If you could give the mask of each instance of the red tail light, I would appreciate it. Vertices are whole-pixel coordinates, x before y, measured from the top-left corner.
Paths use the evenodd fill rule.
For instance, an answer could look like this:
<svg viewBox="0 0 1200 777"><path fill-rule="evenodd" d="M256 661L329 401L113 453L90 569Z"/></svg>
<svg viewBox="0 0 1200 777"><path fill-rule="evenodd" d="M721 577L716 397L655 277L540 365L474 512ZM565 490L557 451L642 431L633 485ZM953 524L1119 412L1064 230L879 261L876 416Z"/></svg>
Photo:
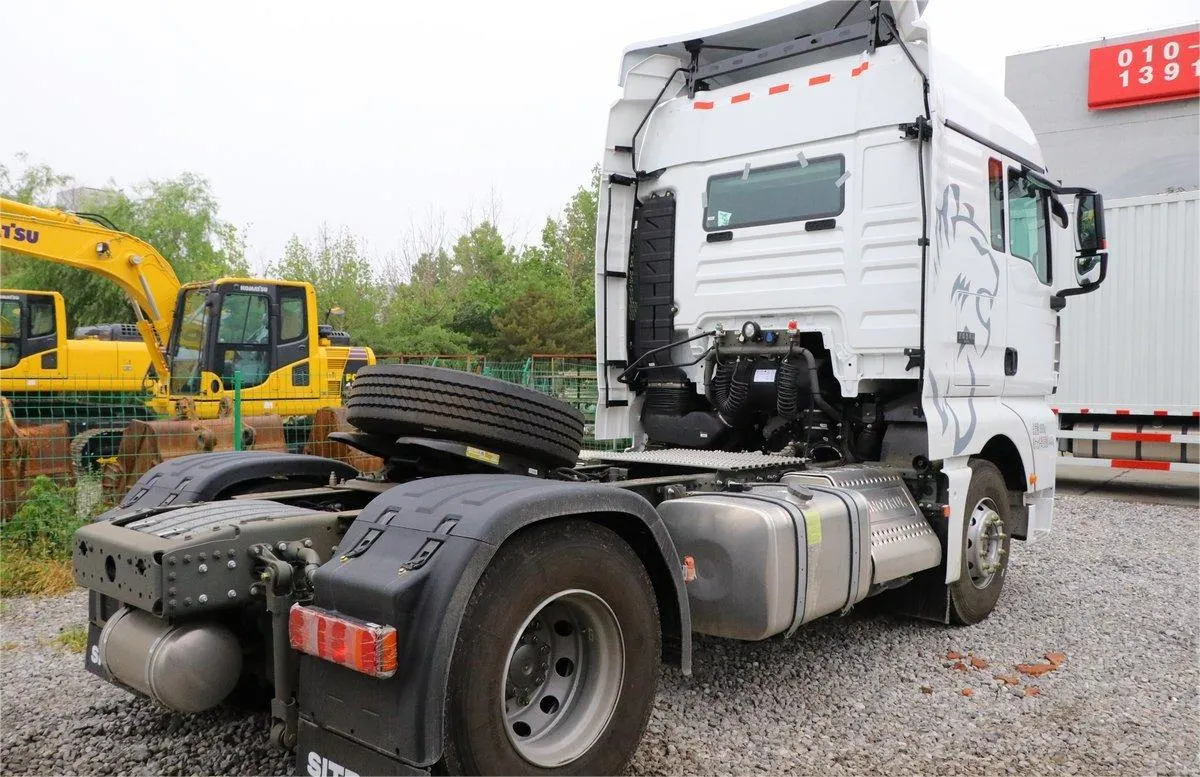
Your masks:
<svg viewBox="0 0 1200 777"><path fill-rule="evenodd" d="M392 676L397 668L397 635L394 627L379 625L332 613L320 608L294 604L289 613L289 641L294 649L372 676L383 678Z"/></svg>

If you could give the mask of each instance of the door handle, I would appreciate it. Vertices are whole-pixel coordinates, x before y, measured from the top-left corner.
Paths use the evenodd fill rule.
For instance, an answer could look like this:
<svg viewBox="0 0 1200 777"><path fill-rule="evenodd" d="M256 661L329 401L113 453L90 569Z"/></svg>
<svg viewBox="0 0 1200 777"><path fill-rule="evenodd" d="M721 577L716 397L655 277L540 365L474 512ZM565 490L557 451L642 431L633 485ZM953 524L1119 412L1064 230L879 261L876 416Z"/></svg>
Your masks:
<svg viewBox="0 0 1200 777"><path fill-rule="evenodd" d="M1018 369L1018 353L1016 349L1010 347L1005 349L1004 364L1004 371L1006 376L1012 376L1016 374Z"/></svg>

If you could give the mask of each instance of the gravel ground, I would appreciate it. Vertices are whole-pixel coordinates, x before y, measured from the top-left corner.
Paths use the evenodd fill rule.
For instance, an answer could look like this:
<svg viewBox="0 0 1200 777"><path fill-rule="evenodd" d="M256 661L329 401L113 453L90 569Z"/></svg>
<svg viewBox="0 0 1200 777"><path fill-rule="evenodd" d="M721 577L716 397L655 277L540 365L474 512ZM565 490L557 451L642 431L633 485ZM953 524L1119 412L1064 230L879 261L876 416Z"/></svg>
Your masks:
<svg viewBox="0 0 1200 777"><path fill-rule="evenodd" d="M861 612L812 624L791 640L747 644L698 637L693 677L665 670L651 724L632 765L633 773L749 774L755 772L806 774L1197 774L1200 739L1196 541L1200 534L1200 517L1195 508L1123 503L1088 497L1060 497L1052 536L1034 546L1015 545L1012 567L997 611L981 625L957 629ZM267 718L223 710L197 716L173 715L105 684L82 670L82 655L66 653L52 640L60 630L85 623L85 597L79 592L58 600L16 599L5 602L0 617L0 769L1 773L290 774L291 760L267 745ZM1012 672L1015 664L1040 661L1047 651L1066 654L1059 669L1011 687L992 676ZM955 669L949 651L962 653L965 669ZM971 657L989 662L987 670L970 667ZM1035 684L1038 695L1022 695Z"/></svg>

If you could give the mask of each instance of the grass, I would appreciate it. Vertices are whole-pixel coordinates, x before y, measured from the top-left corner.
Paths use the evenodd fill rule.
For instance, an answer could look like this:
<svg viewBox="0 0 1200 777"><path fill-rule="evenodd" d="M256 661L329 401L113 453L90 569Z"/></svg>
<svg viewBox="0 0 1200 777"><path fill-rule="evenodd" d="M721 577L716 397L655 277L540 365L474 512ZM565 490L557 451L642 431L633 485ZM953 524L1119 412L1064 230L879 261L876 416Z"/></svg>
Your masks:
<svg viewBox="0 0 1200 777"><path fill-rule="evenodd" d="M67 593L75 587L70 560L44 558L31 555L21 549L4 548L0 556L0 593L5 596L28 594L35 594L51 596Z"/></svg>
<svg viewBox="0 0 1200 777"><path fill-rule="evenodd" d="M88 631L86 627L82 626L76 626L65 629L53 638L52 642L57 646L70 652L81 653L86 649L88 636Z"/></svg>
<svg viewBox="0 0 1200 777"><path fill-rule="evenodd" d="M65 593L74 587L71 565L74 532L87 521L76 510L74 489L60 486L48 478L39 476L32 484L21 507L0 528L0 595L40 594L49 595Z"/></svg>

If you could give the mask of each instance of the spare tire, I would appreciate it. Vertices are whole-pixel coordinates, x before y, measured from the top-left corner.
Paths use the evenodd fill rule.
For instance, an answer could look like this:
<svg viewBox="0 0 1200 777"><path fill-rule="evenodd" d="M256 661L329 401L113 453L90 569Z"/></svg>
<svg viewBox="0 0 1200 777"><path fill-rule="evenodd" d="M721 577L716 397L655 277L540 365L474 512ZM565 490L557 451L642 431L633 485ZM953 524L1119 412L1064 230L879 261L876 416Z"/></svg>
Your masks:
<svg viewBox="0 0 1200 777"><path fill-rule="evenodd" d="M498 451L520 455L545 466L570 466L576 462L582 445L584 420L580 412L567 403L513 383L456 370L419 365L374 365L358 370L346 400L348 422L363 432L394 437L408 436L429 437L476 444Z"/></svg>

